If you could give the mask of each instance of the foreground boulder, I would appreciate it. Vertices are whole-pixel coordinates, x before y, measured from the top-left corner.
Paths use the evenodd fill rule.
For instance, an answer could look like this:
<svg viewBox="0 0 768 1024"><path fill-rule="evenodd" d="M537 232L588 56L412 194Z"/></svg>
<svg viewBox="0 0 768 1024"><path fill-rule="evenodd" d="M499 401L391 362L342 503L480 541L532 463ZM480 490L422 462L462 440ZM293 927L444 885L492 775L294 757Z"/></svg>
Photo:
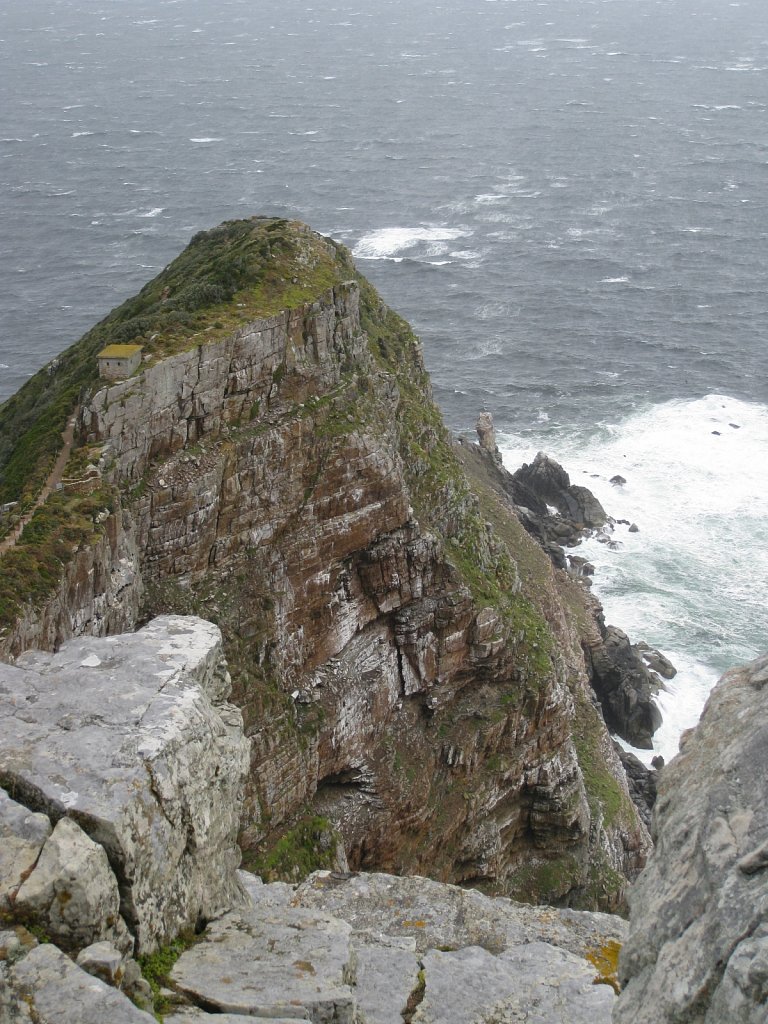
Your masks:
<svg viewBox="0 0 768 1024"><path fill-rule="evenodd" d="M167 616L128 636L72 639L55 655L33 652L20 657L16 666L0 664L0 781L9 792L0 795L0 835L16 859L0 856L0 902L16 919L34 924L73 954L96 941L111 941L123 951L146 952L231 907L239 891L234 875L240 856L236 840L249 746L243 735L241 713L226 702L229 684L218 628L192 617Z"/></svg>
<svg viewBox="0 0 768 1024"><path fill-rule="evenodd" d="M768 737L768 655L742 668L728 672L713 691L698 727L683 737L680 754L661 773L654 823L658 846L633 891L630 937L622 953L620 968L623 990L613 1017L618 1024L765 1024L768 1011L768 808L766 793Z"/></svg>

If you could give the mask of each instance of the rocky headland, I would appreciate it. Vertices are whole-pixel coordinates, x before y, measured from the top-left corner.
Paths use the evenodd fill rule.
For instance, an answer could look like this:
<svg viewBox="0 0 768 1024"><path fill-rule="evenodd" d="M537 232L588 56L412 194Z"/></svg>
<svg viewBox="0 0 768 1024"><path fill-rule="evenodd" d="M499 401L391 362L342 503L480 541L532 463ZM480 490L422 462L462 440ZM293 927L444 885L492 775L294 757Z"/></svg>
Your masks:
<svg viewBox="0 0 768 1024"><path fill-rule="evenodd" d="M605 623L582 560L566 553L584 530L603 528L608 517L590 493L543 455L514 475L501 467L489 419L480 420L478 444L452 440L434 405L417 338L357 272L343 248L298 224L257 218L202 232L164 272L44 370L0 409L0 529L24 531L0 552L0 675L2 834L0 913L8 925L0 975L11 1020L101 1019L95 995L93 1016L56 1017L56 991L71 984L85 1007L97 987L84 971L106 980L111 1020L146 1019L120 992L149 1007L146 978L163 978L151 1000L173 1010L177 1024L213 1013L314 1020L610 1020L613 988L593 985L596 958L614 957L625 931L620 919L591 912L617 910L652 849L647 824L657 781L615 750L608 729L646 747L657 723L652 695L665 661ZM99 380L96 356L106 344L142 345L141 367L124 381ZM249 965L261 960L267 988L254 992ZM380 988L389 974L396 997L384 1006ZM561 907L525 908L509 899Z"/></svg>
<svg viewBox="0 0 768 1024"><path fill-rule="evenodd" d="M0 650L11 660L31 648L55 650L70 637L122 633L161 613L194 613L218 624L251 749L239 840L249 866L272 868L277 845L298 855L318 818L340 835L351 867L423 874L501 894L604 910L617 907L651 847L593 689L593 653L605 647L597 606L580 579L560 570L528 531L491 451L453 441L434 405L417 338L356 271L345 250L300 225L254 218L201 233L163 273L36 377L0 410L2 501L32 505L63 442L61 432L74 414L74 444L59 488L37 509L17 544L3 554L0 584ZM144 361L134 375L118 382L99 380L96 355L107 342L142 344Z"/></svg>

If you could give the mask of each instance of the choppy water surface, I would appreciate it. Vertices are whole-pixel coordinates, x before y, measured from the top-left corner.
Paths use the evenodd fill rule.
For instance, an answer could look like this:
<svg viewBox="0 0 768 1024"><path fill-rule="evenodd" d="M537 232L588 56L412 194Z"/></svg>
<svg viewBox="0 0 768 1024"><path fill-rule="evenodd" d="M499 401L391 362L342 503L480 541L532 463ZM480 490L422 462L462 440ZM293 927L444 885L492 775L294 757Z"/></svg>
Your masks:
<svg viewBox="0 0 768 1024"><path fill-rule="evenodd" d="M665 751L673 750L680 723L695 718L710 682L727 665L766 649L766 539L768 191L768 5L755 0L257 0L3 0L0 23L0 400L168 262L196 231L230 217L269 212L302 219L349 244L362 268L422 335L437 397L451 427L468 429L482 406L493 412L510 463L544 448L563 459L575 480L592 484L612 514L638 521L618 552L601 551L599 589L612 620L663 648L683 668L668 703ZM617 471L628 478L624 491L601 487Z"/></svg>

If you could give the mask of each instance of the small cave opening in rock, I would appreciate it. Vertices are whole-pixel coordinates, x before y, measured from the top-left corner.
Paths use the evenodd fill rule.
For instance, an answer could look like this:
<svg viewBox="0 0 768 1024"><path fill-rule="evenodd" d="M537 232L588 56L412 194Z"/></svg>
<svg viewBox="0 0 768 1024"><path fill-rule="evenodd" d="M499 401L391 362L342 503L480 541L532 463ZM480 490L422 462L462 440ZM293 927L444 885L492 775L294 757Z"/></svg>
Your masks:
<svg viewBox="0 0 768 1024"><path fill-rule="evenodd" d="M364 842L376 820L378 804L373 773L365 766L348 766L338 771L327 774L319 782L312 803L313 812L329 821L340 837L348 856ZM350 867L357 868L357 858L350 858Z"/></svg>

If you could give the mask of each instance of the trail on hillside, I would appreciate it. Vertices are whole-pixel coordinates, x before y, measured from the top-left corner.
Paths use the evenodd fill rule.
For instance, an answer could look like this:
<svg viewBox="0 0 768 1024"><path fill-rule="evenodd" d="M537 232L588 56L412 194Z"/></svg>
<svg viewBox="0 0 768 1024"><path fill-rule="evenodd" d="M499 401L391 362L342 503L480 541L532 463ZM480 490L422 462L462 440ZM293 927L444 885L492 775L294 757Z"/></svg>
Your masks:
<svg viewBox="0 0 768 1024"><path fill-rule="evenodd" d="M47 478L41 491L32 507L19 521L9 535L0 542L0 557L15 546L20 538L26 525L30 522L35 512L47 499L61 481L64 468L69 458L73 442L75 425L79 411L79 406L68 422L62 435L64 446L58 456L50 474Z"/></svg>

